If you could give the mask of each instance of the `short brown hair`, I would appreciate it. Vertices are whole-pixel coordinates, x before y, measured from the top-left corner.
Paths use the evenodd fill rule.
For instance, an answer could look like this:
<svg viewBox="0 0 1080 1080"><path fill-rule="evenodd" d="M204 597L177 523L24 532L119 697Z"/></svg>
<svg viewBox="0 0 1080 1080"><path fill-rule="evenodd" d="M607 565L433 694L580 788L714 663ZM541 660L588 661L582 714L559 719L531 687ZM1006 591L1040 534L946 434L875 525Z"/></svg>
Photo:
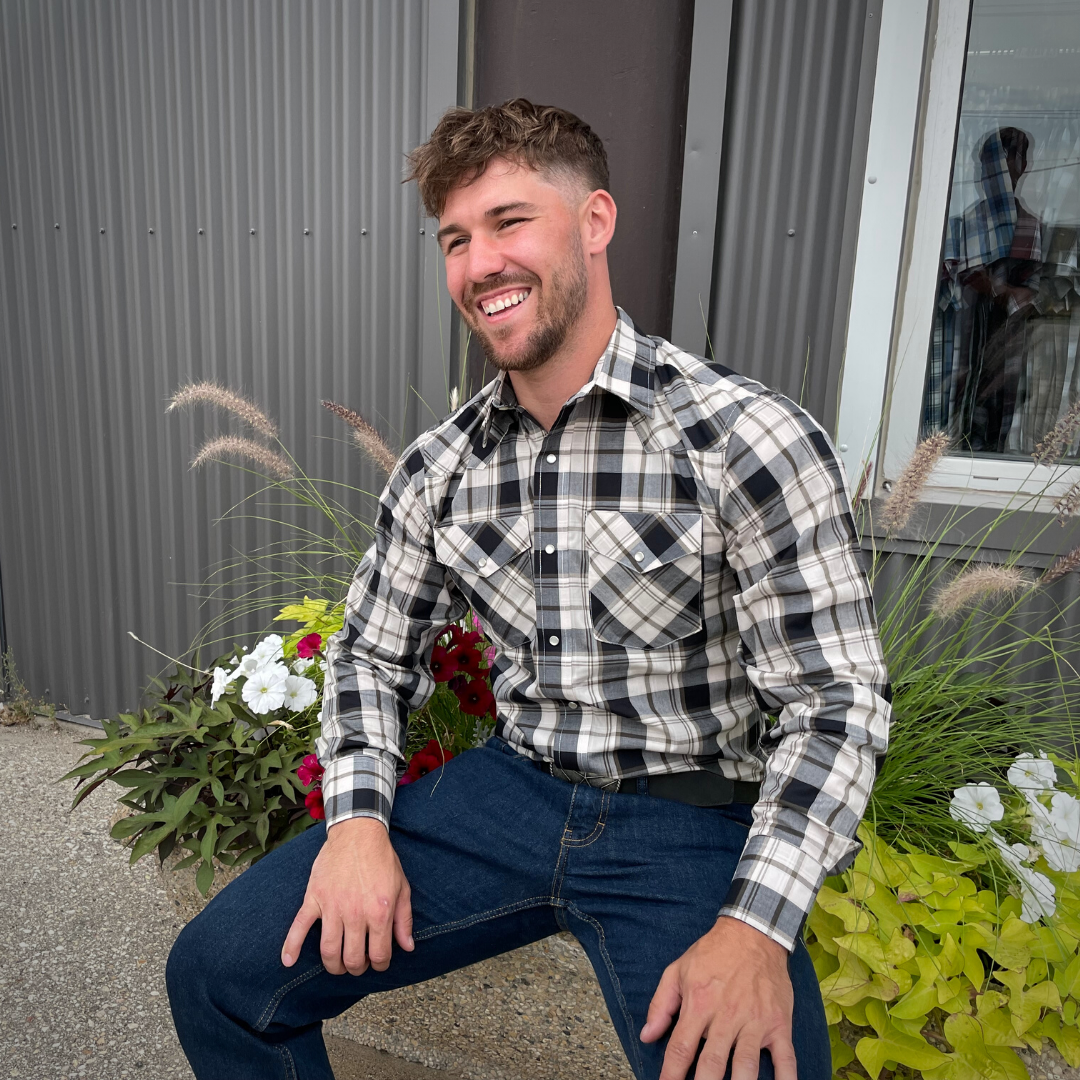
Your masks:
<svg viewBox="0 0 1080 1080"><path fill-rule="evenodd" d="M459 107L449 109L438 122L428 141L415 149L408 157L410 171L405 180L417 180L421 198L429 216L440 217L450 190L461 184L468 184L478 178L492 159L502 158L525 165L533 169L574 176L586 182L589 191L609 188L608 160L602 141L584 121L567 111L553 106L538 105L519 97L500 105L471 110Z"/></svg>

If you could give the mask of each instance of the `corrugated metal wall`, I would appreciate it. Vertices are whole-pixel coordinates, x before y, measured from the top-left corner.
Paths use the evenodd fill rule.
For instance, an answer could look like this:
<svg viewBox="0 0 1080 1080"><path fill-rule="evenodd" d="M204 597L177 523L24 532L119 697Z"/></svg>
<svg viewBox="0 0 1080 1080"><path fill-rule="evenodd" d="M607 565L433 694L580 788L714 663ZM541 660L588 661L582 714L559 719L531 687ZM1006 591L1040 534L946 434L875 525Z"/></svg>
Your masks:
<svg viewBox="0 0 1080 1080"><path fill-rule="evenodd" d="M449 302L436 294L437 249L411 185L402 187L403 154L422 140L456 95L458 0L154 0L2 0L0 15L0 550L9 641L29 689L73 711L100 717L130 706L161 661L127 637L129 630L173 656L183 651L221 604L200 605L192 593L215 566L289 535L254 516L274 516L265 504L248 507L252 519L215 524L218 517L262 485L226 465L191 474L186 466L203 435L234 429L223 417L163 415L170 393L189 380L213 379L250 395L280 422L282 441L306 473L377 493L385 479L346 444L347 429L319 407L320 398L331 398L363 412L398 449L431 421L413 388L444 412ZM368 514L371 504L352 490L341 494L350 511ZM297 511L292 520L325 531L315 516Z"/></svg>
<svg viewBox="0 0 1080 1080"><path fill-rule="evenodd" d="M719 360L806 405L831 430L834 422L868 135L881 0L737 0L734 6L710 324L711 347Z"/></svg>

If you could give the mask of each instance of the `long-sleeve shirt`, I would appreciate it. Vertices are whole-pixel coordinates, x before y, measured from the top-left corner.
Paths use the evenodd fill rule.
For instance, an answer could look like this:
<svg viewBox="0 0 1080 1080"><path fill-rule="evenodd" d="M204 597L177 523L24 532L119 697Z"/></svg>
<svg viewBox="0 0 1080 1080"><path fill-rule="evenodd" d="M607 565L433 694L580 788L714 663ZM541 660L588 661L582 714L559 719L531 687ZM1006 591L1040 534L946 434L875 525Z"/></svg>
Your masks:
<svg viewBox="0 0 1080 1080"><path fill-rule="evenodd" d="M497 649L491 673L498 714L496 732L521 754L565 769L622 778L716 767L731 779L763 783L747 844L719 913L742 919L791 949L823 879L857 852L856 834L887 739L890 692L842 466L820 426L793 402L732 371L640 333L621 309L612 336L589 381L569 399L548 431L519 406L505 372L405 451L380 500L373 545L361 561L348 594L343 629L329 639L320 752L327 826L354 816L390 817L409 713L424 704L435 688L429 665L432 645L448 622L474 610Z"/></svg>

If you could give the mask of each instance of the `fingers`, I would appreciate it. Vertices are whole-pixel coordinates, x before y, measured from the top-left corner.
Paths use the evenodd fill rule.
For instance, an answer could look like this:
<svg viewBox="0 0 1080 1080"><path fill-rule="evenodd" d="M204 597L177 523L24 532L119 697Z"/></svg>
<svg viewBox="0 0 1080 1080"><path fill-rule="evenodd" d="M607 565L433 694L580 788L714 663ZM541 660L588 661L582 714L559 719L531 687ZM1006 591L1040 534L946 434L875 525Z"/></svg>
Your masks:
<svg viewBox="0 0 1080 1080"><path fill-rule="evenodd" d="M704 1031L704 1025L699 1019L682 1015L672 1032L665 1053L663 1065L659 1080L684 1080L698 1053ZM723 1068L715 1077L709 1076L708 1080L722 1080L724 1073ZM695 1075L700 1080L707 1080L700 1067Z"/></svg>
<svg viewBox="0 0 1080 1080"><path fill-rule="evenodd" d="M680 978L678 970L673 963L665 970L651 1001L646 1022L640 1034L641 1041L648 1043L660 1039L668 1029L681 1004Z"/></svg>
<svg viewBox="0 0 1080 1080"><path fill-rule="evenodd" d="M342 958L345 927L340 917L327 912L323 914L320 944L320 951L323 967L331 974L339 975L345 973L346 968Z"/></svg>
<svg viewBox="0 0 1080 1080"><path fill-rule="evenodd" d="M288 933L282 949L281 959L284 966L291 967L296 961L299 956L301 948L312 926L320 917L321 912L318 903L306 897L304 902L293 922Z"/></svg>
<svg viewBox="0 0 1080 1080"><path fill-rule="evenodd" d="M778 1036L768 1047L773 1061L775 1080L797 1080L797 1062L791 1038Z"/></svg>
<svg viewBox="0 0 1080 1080"><path fill-rule="evenodd" d="M412 915L410 890L407 882L402 888L398 896L393 919L393 926L394 936L399 946L407 951L411 951L415 948L412 933Z"/></svg>

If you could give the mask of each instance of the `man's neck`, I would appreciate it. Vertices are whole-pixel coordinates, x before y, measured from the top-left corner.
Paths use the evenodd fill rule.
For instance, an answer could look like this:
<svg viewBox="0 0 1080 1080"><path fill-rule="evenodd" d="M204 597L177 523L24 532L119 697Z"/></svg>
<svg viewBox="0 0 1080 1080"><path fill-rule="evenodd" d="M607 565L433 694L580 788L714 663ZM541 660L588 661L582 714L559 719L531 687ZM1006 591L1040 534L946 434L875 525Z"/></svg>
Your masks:
<svg viewBox="0 0 1080 1080"><path fill-rule="evenodd" d="M532 371L511 371L509 375L518 403L548 431L552 427L566 401L588 382L615 329L618 314L611 304L607 309L592 317L586 312L560 350L544 366Z"/></svg>

